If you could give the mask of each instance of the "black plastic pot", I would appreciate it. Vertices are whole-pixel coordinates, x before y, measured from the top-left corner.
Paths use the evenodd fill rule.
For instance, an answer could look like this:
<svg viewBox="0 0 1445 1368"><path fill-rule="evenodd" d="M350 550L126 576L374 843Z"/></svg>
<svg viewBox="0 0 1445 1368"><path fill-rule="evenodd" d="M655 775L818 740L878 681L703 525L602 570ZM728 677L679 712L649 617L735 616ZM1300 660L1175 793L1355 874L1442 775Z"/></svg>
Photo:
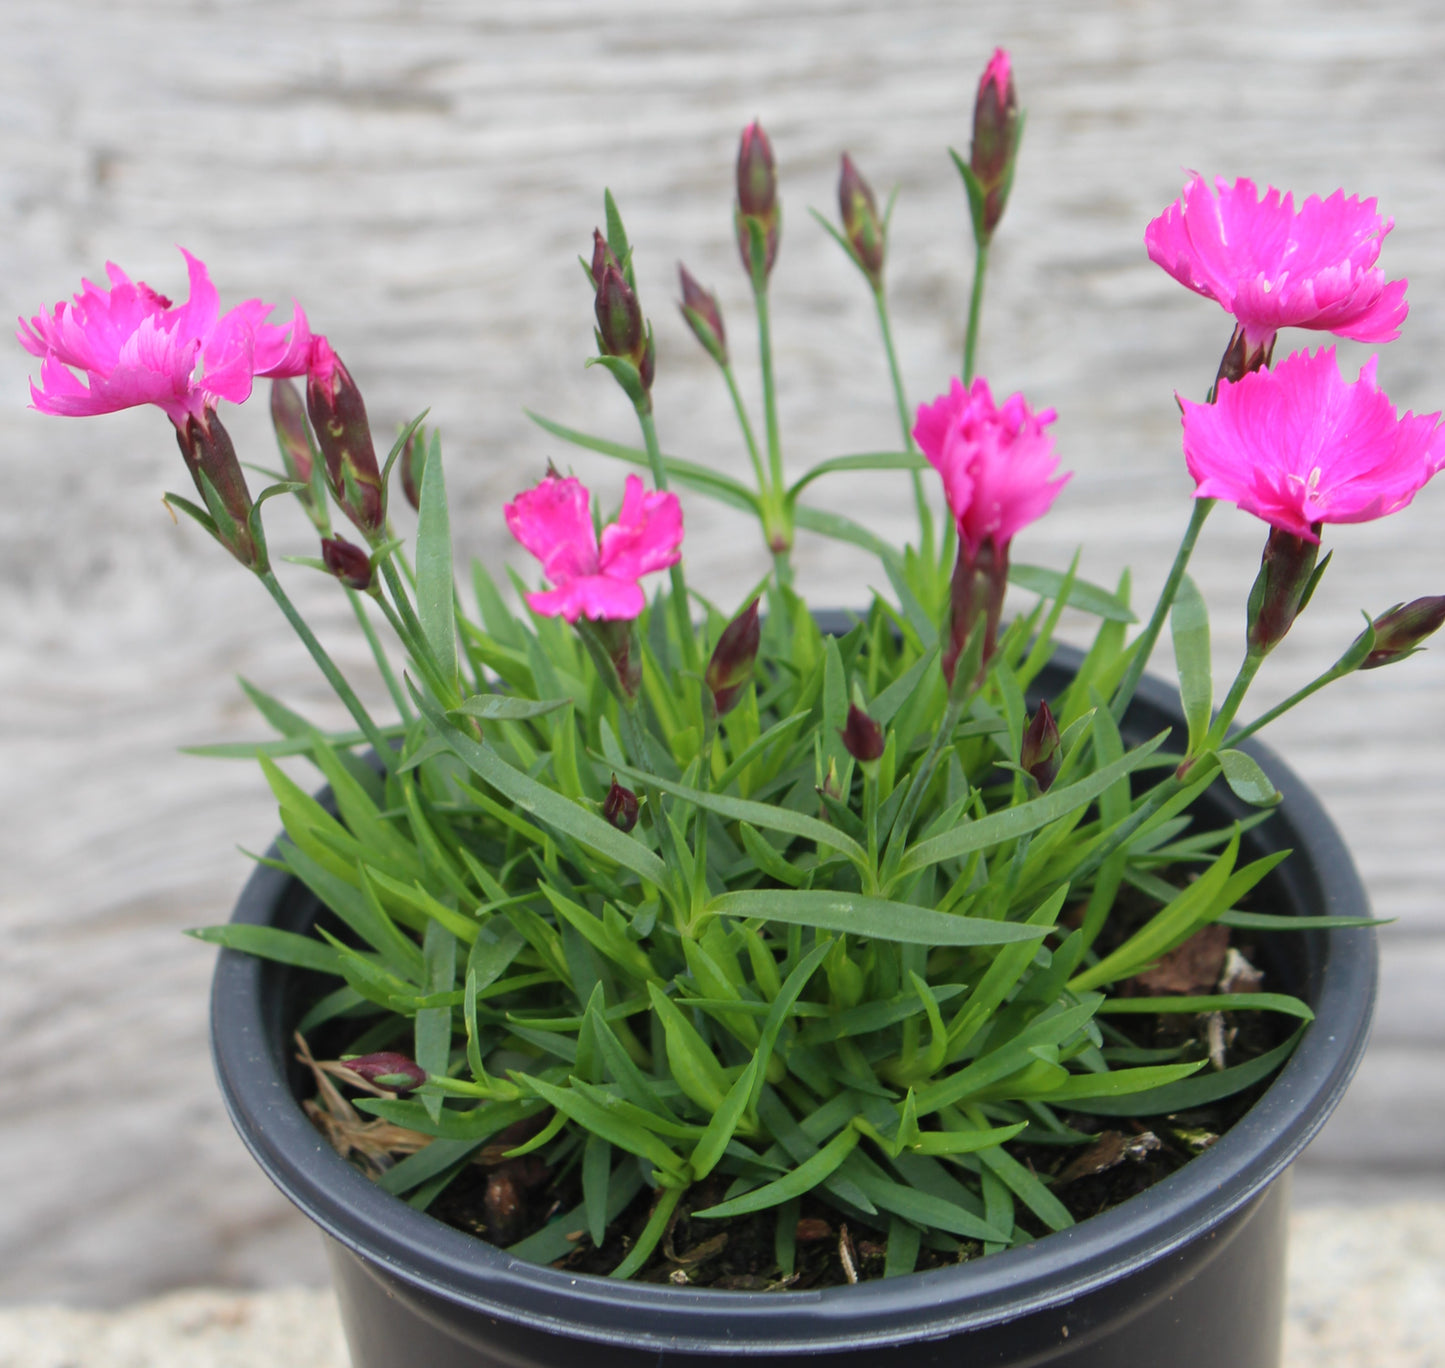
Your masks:
<svg viewBox="0 0 1445 1368"><path fill-rule="evenodd" d="M1069 1230L968 1264L850 1287L788 1294L729 1293L615 1282L531 1264L434 1220L379 1189L336 1155L303 1114L290 1036L301 1009L297 971L236 953L221 951L212 996L212 1046L222 1093L241 1137L273 1181L325 1233L354 1368L662 1368L738 1356L758 1365L836 1364L847 1368L940 1365L1081 1368L1277 1368L1283 1308L1287 1189L1284 1173L1340 1100L1365 1048L1375 992L1376 954L1372 931L1348 930L1278 936L1273 968L1318 1014L1293 1056L1255 1106L1208 1151L1151 1189ZM1263 887L1274 909L1295 914L1368 915L1367 901L1349 854L1320 804L1288 768L1261 746L1248 745L1285 799L1273 818L1244 837L1249 859L1286 846L1295 851ZM306 931L319 911L306 889L276 871L259 866L244 889L232 920ZM1127 731L1141 737L1182 722L1175 693L1147 678L1129 715ZM1202 807L1223 822L1245 813L1221 784ZM1079 656L1062 651L1040 683L1049 694L1066 682Z"/></svg>

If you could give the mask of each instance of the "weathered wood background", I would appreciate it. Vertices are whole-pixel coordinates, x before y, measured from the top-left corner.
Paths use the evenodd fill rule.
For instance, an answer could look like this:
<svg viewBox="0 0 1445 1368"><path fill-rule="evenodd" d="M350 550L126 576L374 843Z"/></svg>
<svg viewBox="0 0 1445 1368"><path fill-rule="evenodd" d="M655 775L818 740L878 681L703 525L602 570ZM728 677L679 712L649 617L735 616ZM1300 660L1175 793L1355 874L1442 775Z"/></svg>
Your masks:
<svg viewBox="0 0 1445 1368"><path fill-rule="evenodd" d="M658 328L658 420L667 448L735 470L744 464L719 382L673 307L677 258L720 291L749 393L756 374L730 224L731 164L739 127L760 115L781 158L786 217L774 306L788 464L894 444L896 431L867 295L805 208L832 210L837 153L846 146L878 187L901 186L890 272L901 354L915 402L940 390L956 367L969 279L963 199L944 146L967 147L973 85L995 42L1013 49L1030 128L987 299L984 372L1059 410L1058 446L1076 477L1051 517L1021 538L1015 555L1061 567L1086 537L1085 574L1105 582L1132 564L1141 596L1154 593L1188 511L1173 392L1201 393L1229 332L1225 316L1147 263L1141 233L1193 168L1313 192L1373 193L1397 220L1384 262L1411 280L1409 325L1382 359L1381 380L1403 408L1445 407L1445 12L1430 0L1175 3L1171 0L902 0L889 8L830 0L492 0L285 0L3 0L0 52L0 314L32 314L114 260L163 291L185 290L177 242L208 260L225 300L298 297L347 358L381 427L429 405L444 431L462 548L497 568L512 557L498 505L557 458L617 497L620 470L575 456L528 425L522 405L625 438L631 415L605 375L583 372L592 321L576 265L610 184L632 229L643 300ZM209 951L178 933L222 918L277 819L255 769L177 755L177 743L258 735L232 677L238 673L327 719L320 682L257 586L192 528L171 526L158 495L187 483L164 420L153 410L69 423L26 411L30 357L0 346L0 735L3 739L0 936L0 1298L112 1302L182 1283L254 1284L321 1275L314 1239L240 1150L214 1094L204 1040ZM1384 992L1376 1039L1354 1093L1303 1165L1305 1193L1445 1190L1442 852L1445 650L1344 683L1273 730L1274 742L1319 790L1353 845L1386 930ZM1317 600L1259 681L1257 703L1273 702L1333 659L1358 629L1358 612L1445 588L1443 485L1385 524L1332 533L1338 556ZM1262 527L1226 509L1209 526L1194 572L1215 605L1218 672L1232 671ZM687 500L689 574L723 603L735 603L765 563L753 529L697 498ZM817 486L817 498L901 539L911 519L903 480L859 476ZM846 548L804 538L798 577L819 603L856 603L878 570ZM293 587L346 664L364 667L333 586L298 570ZM262 403L227 418L245 457L272 458ZM313 553L298 519L275 517L277 552Z"/></svg>

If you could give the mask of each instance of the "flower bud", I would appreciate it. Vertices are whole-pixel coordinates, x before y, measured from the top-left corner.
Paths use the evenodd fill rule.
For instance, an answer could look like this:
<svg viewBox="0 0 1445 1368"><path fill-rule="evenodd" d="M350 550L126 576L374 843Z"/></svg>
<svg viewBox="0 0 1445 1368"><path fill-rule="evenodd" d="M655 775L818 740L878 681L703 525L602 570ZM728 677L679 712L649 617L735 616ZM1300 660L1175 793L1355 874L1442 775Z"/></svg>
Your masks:
<svg viewBox="0 0 1445 1368"><path fill-rule="evenodd" d="M1360 668L1373 669L1405 658L1419 649L1419 644L1445 624L1445 595L1420 598L1394 608L1374 621L1375 641L1374 646Z"/></svg>
<svg viewBox="0 0 1445 1368"><path fill-rule="evenodd" d="M949 610L941 661L946 680L952 688L958 661L981 615L985 621L980 670L985 666L994 652L1007 582L1008 568L1008 548L988 539L981 542L976 553L970 554L966 540L960 539L959 550L951 582Z"/></svg>
<svg viewBox="0 0 1445 1368"><path fill-rule="evenodd" d="M975 103L970 168L984 193L981 225L984 242L990 239L1004 211L1019 138L1019 110L1008 51L996 49L980 81Z"/></svg>
<svg viewBox="0 0 1445 1368"><path fill-rule="evenodd" d="M721 367L729 364L724 325L715 296L703 288L684 266L679 263L679 273L682 292L681 311L686 322L703 347Z"/></svg>
<svg viewBox="0 0 1445 1368"><path fill-rule="evenodd" d="M596 320L604 354L628 358L640 364L645 336L641 309L635 293L628 284L620 268L614 264L605 265L597 290L595 304Z"/></svg>
<svg viewBox="0 0 1445 1368"><path fill-rule="evenodd" d="M409 1057L398 1052L383 1051L340 1060L346 1067L375 1086L398 1092L409 1092L427 1081L428 1073Z"/></svg>
<svg viewBox="0 0 1445 1368"><path fill-rule="evenodd" d="M268 570L267 558L252 536L249 522L252 502L234 445L214 411L206 408L200 418L188 414L184 426L176 429L178 445L205 507L215 521L217 538L241 563L259 574ZM220 516L207 494L208 483L218 504Z"/></svg>
<svg viewBox="0 0 1445 1368"><path fill-rule="evenodd" d="M744 214L766 220L775 211L777 198L777 177L776 164L769 140L759 122L755 120L745 128L741 137L737 165L737 188L738 208Z"/></svg>
<svg viewBox="0 0 1445 1368"><path fill-rule="evenodd" d="M606 820L623 833L631 832L636 825L639 814L639 802L635 793L620 784L613 774L611 785L602 805L602 813Z"/></svg>
<svg viewBox="0 0 1445 1368"><path fill-rule="evenodd" d="M845 726L840 732L844 746L851 756L866 767L872 765L882 756L885 746L884 730L861 708L854 704L850 704Z"/></svg>
<svg viewBox="0 0 1445 1368"><path fill-rule="evenodd" d="M367 591L371 586L373 574L370 558L366 551L341 537L322 538L321 549L323 562L332 575L346 587L361 592Z"/></svg>
<svg viewBox="0 0 1445 1368"><path fill-rule="evenodd" d="M594 247L590 271L594 287L600 287L604 271L608 265L617 266L618 263L606 239L599 229L594 229Z"/></svg>
<svg viewBox="0 0 1445 1368"><path fill-rule="evenodd" d="M400 479L405 497L414 510L419 510L419 499L420 467L424 465L425 455L425 433L419 426L407 437L398 461ZM419 462L418 453L422 456Z"/></svg>
<svg viewBox="0 0 1445 1368"><path fill-rule="evenodd" d="M1272 526L1263 552L1260 570L1250 594L1248 608L1248 649L1259 656L1267 655L1284 637L1307 602L1319 548L1319 543ZM1315 523L1311 530L1318 536L1320 524Z"/></svg>
<svg viewBox="0 0 1445 1368"><path fill-rule="evenodd" d="M279 377L272 380L270 404L273 425L287 474L291 480L310 485L312 473L312 453L304 400L298 387L289 378Z"/></svg>
<svg viewBox="0 0 1445 1368"><path fill-rule="evenodd" d="M712 693L717 716L722 717L734 707L751 675L760 645L759 600L755 598L721 633L706 670L705 680Z"/></svg>
<svg viewBox="0 0 1445 1368"><path fill-rule="evenodd" d="M757 285L766 280L772 269L777 253L781 216L778 204L776 164L769 141L759 122L755 121L745 128L740 141L737 169L736 227L740 251L745 269ZM762 261L754 262L750 222L761 230L763 241Z"/></svg>
<svg viewBox="0 0 1445 1368"><path fill-rule="evenodd" d="M385 527L385 498L364 403L352 376L324 337L315 337L307 380L307 405L317 442L325 461L329 483L340 507L368 538L376 537Z"/></svg>
<svg viewBox="0 0 1445 1368"><path fill-rule="evenodd" d="M845 235L861 268L876 290L881 285L885 246L884 231L872 189L860 175L846 151L842 156L838 193L841 218Z"/></svg>
<svg viewBox="0 0 1445 1368"><path fill-rule="evenodd" d="M1048 791L1058 774L1061 765L1060 732L1047 702L1041 702L1022 739L1020 765L1036 782L1041 793Z"/></svg>

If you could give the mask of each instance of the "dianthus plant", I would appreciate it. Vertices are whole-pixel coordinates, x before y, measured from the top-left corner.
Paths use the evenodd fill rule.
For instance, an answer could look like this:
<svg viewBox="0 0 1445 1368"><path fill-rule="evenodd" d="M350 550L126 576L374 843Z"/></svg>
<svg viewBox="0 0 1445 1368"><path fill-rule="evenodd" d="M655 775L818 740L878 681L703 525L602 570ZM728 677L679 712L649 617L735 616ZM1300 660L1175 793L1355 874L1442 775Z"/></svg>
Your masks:
<svg viewBox="0 0 1445 1368"><path fill-rule="evenodd" d="M1070 1224L1070 1211L1024 1156L1093 1140L1080 1118L1158 1116L1230 1096L1270 1076L1312 1016L1299 998L1226 986L1142 999L1150 1014L1267 1012L1288 1023L1274 1049L1238 1058L1182 1032L1173 1048L1141 1050L1120 1027L1142 1005L1136 978L1211 923L1269 929L1284 918L1239 907L1282 857L1249 858L1240 838L1280 797L1241 741L1333 679L1404 658L1445 618L1445 598L1423 598L1381 614L1311 683L1243 728L1233 726L1252 680L1315 590L1323 525L1375 519L1403 507L1445 460L1437 417L1398 416L1369 363L1348 381L1328 348L1273 360L1278 330L1289 326L1388 343L1406 316L1405 281L1387 281L1376 260L1389 226L1369 200L1293 197L1196 177L1145 234L1154 261L1231 314L1234 329L1205 403L1181 399L1183 456L1197 487L1187 533L1148 621L1132 634L1127 578L1114 592L1012 558L1013 543L1065 490L1047 409L973 374L988 248L1004 214L1023 127L1007 53L996 53L981 83L970 158L954 154L971 210L976 262L962 376L914 411L895 357L884 281L889 215L845 155L838 224L818 216L864 279L876 307L901 433L896 452L839 456L787 481L770 343L769 284L782 240L776 161L759 124L742 134L733 227L757 315L763 422L749 418L717 299L683 270L682 314L729 390L752 480L662 454L654 424L656 349L614 202L582 265L595 305L598 356L636 408L641 445L601 439L536 419L554 438L631 464L611 514L555 466L489 517L536 560L511 599L476 565L469 596L455 586L440 440L416 419L379 461L356 381L300 310L278 325L258 299L222 313L205 266L189 255L190 299L180 306L119 271L21 326L20 341L41 362L34 408L70 417L153 403L171 419L199 501L167 496L249 569L279 604L354 718L355 730L328 734L260 691L250 691L277 739L210 751L259 758L286 830L268 858L316 896L314 935L238 924L196 933L218 944L319 973L297 1028L322 1081L331 1135L391 1191L424 1209L471 1165L531 1158L526 1174L576 1203L502 1239L523 1257L556 1261L642 1205L609 1271L624 1278L648 1268L682 1207L694 1224L765 1213L776 1222L776 1277L792 1272L802 1199L885 1243L887 1274L913 1270L924 1247L948 1258L988 1251ZM391 698L392 717L374 717L294 609L269 554L261 513L273 496L299 498L322 540L311 561L347 592ZM1209 511L1222 499L1268 525L1261 568L1247 605L1241 670L1214 710L1207 612L1185 569ZM685 585L684 499L716 498L761 525L758 559L717 607ZM816 615L794 590L789 561L797 534L837 538L879 561L891 591L849 614ZM912 481L920 536L903 551L807 499L814 480L862 469ZM216 405L244 400L267 375L284 471L254 500ZM1185 727L1139 736L1128 707L1163 627L1172 628ZM1066 605L1098 619L1092 645L1046 697L1043 686ZM1232 826L1195 822L1191 805L1221 781L1261 812ZM411 551L394 515L398 488L419 511ZM285 766L303 760L330 786L320 801Z"/></svg>

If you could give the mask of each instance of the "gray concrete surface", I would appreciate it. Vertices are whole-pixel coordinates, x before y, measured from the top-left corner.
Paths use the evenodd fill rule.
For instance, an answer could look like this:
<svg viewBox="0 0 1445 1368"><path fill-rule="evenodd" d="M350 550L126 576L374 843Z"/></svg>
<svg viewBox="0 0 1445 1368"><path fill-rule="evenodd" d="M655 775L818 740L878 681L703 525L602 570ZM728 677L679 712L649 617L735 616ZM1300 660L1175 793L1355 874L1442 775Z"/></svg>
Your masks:
<svg viewBox="0 0 1445 1368"><path fill-rule="evenodd" d="M846 146L878 187L901 186L890 275L903 363L915 401L939 391L956 365L969 279L962 197L943 147L966 147L973 83L995 42L1011 46L1031 120L988 291L983 371L1059 411L1058 446L1075 478L1053 515L1018 541L1016 556L1062 567L1086 537L1085 574L1107 582L1129 563L1144 594L1156 588L1188 511L1172 392L1201 393L1228 333L1223 315L1147 263L1142 228L1179 190L1187 166L1313 192L1374 193L1398 222L1383 259L1412 282L1406 335L1383 354L1380 378L1403 408L1441 409L1445 322L1445 12L1429 0L1176 3L1172 0L902 0L888 8L833 0L492 0L354 0L0 0L0 315L35 312L114 259L161 289L183 289L177 241L208 260L225 299L298 297L347 358L381 427L429 405L444 431L461 548L497 568L511 557L498 506L555 457L616 498L620 471L561 449L526 423L521 404L626 439L630 417L610 381L582 369L592 322L576 266L610 184L631 225L644 303L658 327L658 420L666 448L740 472L744 465L720 385L673 306L678 257L721 294L748 395L757 379L728 212L736 132L758 114L777 145L786 218L774 305L788 467L897 440L872 318L857 278L805 212L832 208L837 152ZM118 1305L183 1286L285 1286L323 1277L311 1234L253 1168L221 1115L206 1061L204 1005L210 954L178 931L222 919L276 816L256 771L177 755L176 744L259 734L230 675L240 672L323 720L338 714L256 586L190 528L170 525L158 496L185 481L166 423L154 411L64 423L25 410L28 356L0 345L0 1040L0 1301ZM1387 928L1381 1023L1358 1085L1302 1166L1302 1191L1403 1202L1445 1176L1445 1014L1441 832L1445 649L1345 683L1272 735L1346 831ZM1268 705L1334 657L1369 610L1442 588L1442 483L1388 524L1339 531L1332 574L1256 687ZM1194 570L1215 607L1218 672L1232 670L1261 528L1225 510L1212 521ZM764 566L755 533L725 510L686 501L692 582L733 603ZM799 544L799 581L819 602L856 602L878 572L849 550L811 538ZM903 482L863 476L817 485L818 499L900 539L910 523ZM296 570L293 588L348 668L362 661L332 586ZM255 403L227 418L246 458L270 459L264 411ZM312 551L298 520L275 518L277 552Z"/></svg>

